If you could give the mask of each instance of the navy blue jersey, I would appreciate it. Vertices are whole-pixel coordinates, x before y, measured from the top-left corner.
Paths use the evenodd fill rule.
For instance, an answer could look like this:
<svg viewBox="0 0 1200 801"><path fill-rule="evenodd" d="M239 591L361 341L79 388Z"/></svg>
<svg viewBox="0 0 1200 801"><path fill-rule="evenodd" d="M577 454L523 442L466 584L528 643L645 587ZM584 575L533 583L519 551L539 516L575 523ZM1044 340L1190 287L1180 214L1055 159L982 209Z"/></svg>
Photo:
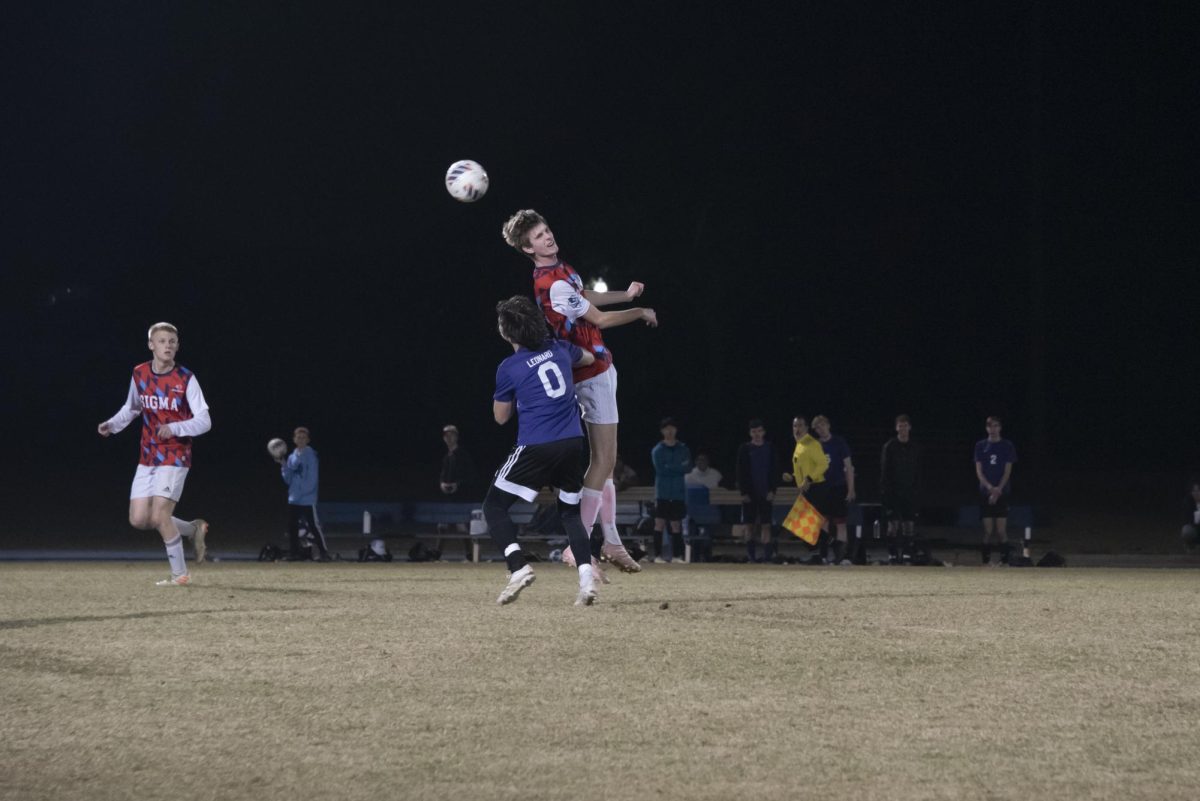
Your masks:
<svg viewBox="0 0 1200 801"><path fill-rule="evenodd" d="M1002 481L1006 465L1016 463L1017 459L1015 446L1008 439L1001 439L995 442L985 438L976 443L974 453L974 461L981 465L983 476L993 486L997 486ZM1011 489L1011 484L1007 484L1003 491L1007 494Z"/></svg>
<svg viewBox="0 0 1200 801"><path fill-rule="evenodd" d="M544 351L533 351L522 348L503 361L497 369L494 400L510 403L515 399L518 416L518 445L532 445L583 436L572 374L573 363L582 357L582 352L577 346L564 340L547 340Z"/></svg>
<svg viewBox="0 0 1200 801"><path fill-rule="evenodd" d="M843 438L832 433L830 439L826 441L822 440L821 445L828 461L828 468L825 474L825 481L832 485L847 485L845 470L845 460L851 456L847 442Z"/></svg>

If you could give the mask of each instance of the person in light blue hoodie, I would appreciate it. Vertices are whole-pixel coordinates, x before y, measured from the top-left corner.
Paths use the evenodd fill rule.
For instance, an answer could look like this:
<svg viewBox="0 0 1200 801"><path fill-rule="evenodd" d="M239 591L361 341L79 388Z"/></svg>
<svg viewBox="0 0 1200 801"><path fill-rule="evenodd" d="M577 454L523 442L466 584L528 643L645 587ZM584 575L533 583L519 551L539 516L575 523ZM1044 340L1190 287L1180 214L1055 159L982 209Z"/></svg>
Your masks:
<svg viewBox="0 0 1200 801"><path fill-rule="evenodd" d="M320 561L332 561L316 512L319 480L319 464L316 451L310 447L310 431L305 427L297 427L293 433L294 450L285 459L281 456L276 459L282 464L281 472L283 481L288 487L288 508L289 562L304 559L300 544L299 530L302 524L317 547Z"/></svg>

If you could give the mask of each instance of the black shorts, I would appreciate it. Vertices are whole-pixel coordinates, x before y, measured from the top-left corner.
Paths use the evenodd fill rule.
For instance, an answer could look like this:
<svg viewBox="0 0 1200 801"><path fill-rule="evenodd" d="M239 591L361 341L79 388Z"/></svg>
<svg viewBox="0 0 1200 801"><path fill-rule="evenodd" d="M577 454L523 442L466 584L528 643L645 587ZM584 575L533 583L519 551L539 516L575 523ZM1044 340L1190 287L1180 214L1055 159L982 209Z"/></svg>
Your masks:
<svg viewBox="0 0 1200 801"><path fill-rule="evenodd" d="M742 503L742 512L741 523L753 525L764 525L773 523L773 503L765 498L756 498L751 495L751 501Z"/></svg>
<svg viewBox="0 0 1200 801"><path fill-rule="evenodd" d="M810 502L820 516L827 519L833 515L832 504L833 493L828 491L833 488L828 484L823 482L816 484L809 484L809 487L804 494L804 499Z"/></svg>
<svg viewBox="0 0 1200 801"><path fill-rule="evenodd" d="M583 479L583 436L550 442L524 446L520 445L515 446L497 472L493 482L494 487L517 496L528 502L534 501L540 489L546 486L558 488L560 500L569 503L578 503Z"/></svg>
<svg viewBox="0 0 1200 801"><path fill-rule="evenodd" d="M835 485L822 482L811 485L805 494L806 498L822 516L834 523L845 522L847 515L847 508L845 498L847 485Z"/></svg>
<svg viewBox="0 0 1200 801"><path fill-rule="evenodd" d="M680 500L656 499L654 515L655 519L662 519L669 522L680 521L685 517L686 513L685 503Z"/></svg>
<svg viewBox="0 0 1200 801"><path fill-rule="evenodd" d="M912 494L905 492L890 492L882 497L882 505L889 521L916 522L917 510L915 498Z"/></svg>
<svg viewBox="0 0 1200 801"><path fill-rule="evenodd" d="M981 518L1007 518L1009 507L1009 496L1003 492L994 504L989 503L989 494L983 491L980 498L980 508Z"/></svg>

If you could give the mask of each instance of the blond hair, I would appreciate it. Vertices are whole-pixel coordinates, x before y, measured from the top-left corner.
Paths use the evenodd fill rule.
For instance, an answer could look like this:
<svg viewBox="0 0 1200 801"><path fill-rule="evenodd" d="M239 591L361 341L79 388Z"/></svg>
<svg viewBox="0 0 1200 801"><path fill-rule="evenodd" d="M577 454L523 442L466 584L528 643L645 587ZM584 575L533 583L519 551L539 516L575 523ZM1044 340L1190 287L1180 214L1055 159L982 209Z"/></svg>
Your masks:
<svg viewBox="0 0 1200 801"><path fill-rule="evenodd" d="M546 223L545 219L533 209L523 209L512 215L506 222L502 228L502 235L506 243L521 253L526 253L523 249L528 244L528 234L536 225Z"/></svg>
<svg viewBox="0 0 1200 801"><path fill-rule="evenodd" d="M178 337L178 329L172 324L168 322L159 322L154 324L149 328L147 336L148 340L153 338L153 336L157 331L164 330L176 335Z"/></svg>

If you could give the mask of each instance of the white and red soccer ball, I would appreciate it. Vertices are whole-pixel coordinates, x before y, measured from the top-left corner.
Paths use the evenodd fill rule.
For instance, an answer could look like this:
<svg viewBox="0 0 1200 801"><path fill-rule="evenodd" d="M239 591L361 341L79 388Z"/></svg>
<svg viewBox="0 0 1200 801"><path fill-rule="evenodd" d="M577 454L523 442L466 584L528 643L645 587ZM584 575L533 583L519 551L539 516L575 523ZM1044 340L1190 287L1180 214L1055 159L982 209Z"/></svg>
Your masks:
<svg viewBox="0 0 1200 801"><path fill-rule="evenodd" d="M473 202L484 196L488 190L489 180L487 173L479 163L471 160L460 160L451 165L446 174L445 179L447 190L452 197L462 202Z"/></svg>

